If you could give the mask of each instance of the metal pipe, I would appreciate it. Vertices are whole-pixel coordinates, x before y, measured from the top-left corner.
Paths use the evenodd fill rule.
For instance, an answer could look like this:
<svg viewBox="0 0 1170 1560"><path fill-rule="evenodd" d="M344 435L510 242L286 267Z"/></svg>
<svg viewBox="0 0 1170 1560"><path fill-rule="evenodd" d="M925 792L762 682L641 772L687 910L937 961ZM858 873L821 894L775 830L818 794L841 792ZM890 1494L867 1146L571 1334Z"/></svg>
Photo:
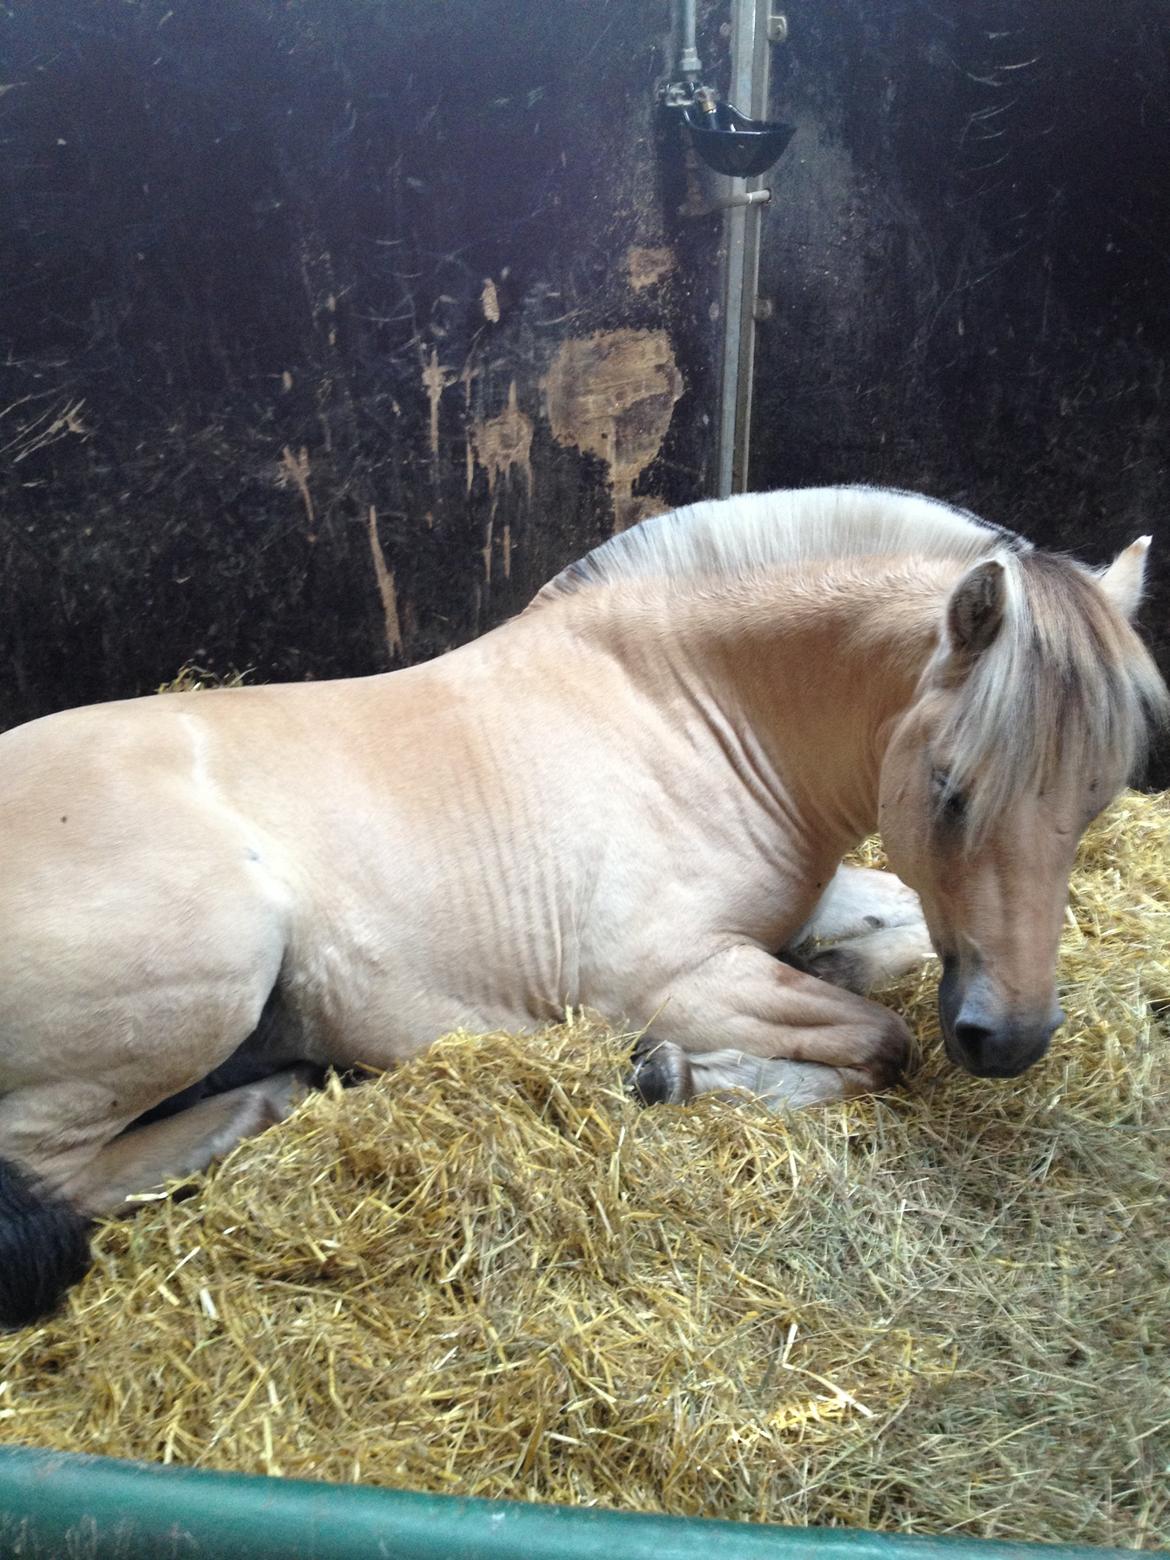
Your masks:
<svg viewBox="0 0 1170 1560"><path fill-rule="evenodd" d="M364 1560L390 1554L397 1560L615 1560L735 1560L1133 1560L1129 1551L912 1537L835 1529L803 1529L486 1500L202 1471L23 1448L0 1450L0 1555L20 1555L26 1560L59 1560L66 1555L92 1560Z"/></svg>
<svg viewBox="0 0 1170 1560"><path fill-rule="evenodd" d="M758 269L759 211L750 209L759 204L759 181L733 180L734 192L725 217L725 246L724 327L719 406L717 496L726 497L743 488L747 479L747 448L750 406L750 384L744 385L745 372L750 376L754 345L754 302ZM731 69L729 99L752 117L765 118L767 107L767 0L732 0Z"/></svg>
<svg viewBox="0 0 1170 1560"><path fill-rule="evenodd" d="M734 207L753 207L767 204L771 199L771 191L767 188L745 188L733 192L719 202L719 209L730 209Z"/></svg>
<svg viewBox="0 0 1170 1560"><path fill-rule="evenodd" d="M701 62L697 50L697 0L681 0L681 50L679 64L679 69L684 79L692 83L699 79L702 69Z"/></svg>
<svg viewBox="0 0 1170 1560"><path fill-rule="evenodd" d="M747 193L766 195L766 200L752 203L755 208L744 212L743 266L741 279L740 352L736 384L737 407L733 451L731 492L745 492L750 487L750 447L758 318L759 270L765 205L771 198L771 189L759 189L754 183ZM769 115L771 49L769 21L773 0L754 0L750 113L754 118L767 119Z"/></svg>

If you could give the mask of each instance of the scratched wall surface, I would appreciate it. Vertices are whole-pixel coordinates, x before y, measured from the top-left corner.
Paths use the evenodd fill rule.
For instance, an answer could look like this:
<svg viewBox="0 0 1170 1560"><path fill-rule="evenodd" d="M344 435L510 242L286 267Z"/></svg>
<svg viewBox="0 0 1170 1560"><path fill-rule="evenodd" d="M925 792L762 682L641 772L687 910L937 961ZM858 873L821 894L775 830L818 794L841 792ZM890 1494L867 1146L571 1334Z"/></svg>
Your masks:
<svg viewBox="0 0 1170 1560"><path fill-rule="evenodd" d="M1101 562L1140 533L1153 532L1152 589L1142 618L1170 673L1170 5L1157 0L846 0L788 0L792 41L776 54L775 106L800 129L774 180L775 198L766 215L762 287L775 312L761 328L753 423L753 486L865 480L926 489L1015 527L1041 542ZM1152 778L1170 785L1170 751L1163 747Z"/></svg>
<svg viewBox="0 0 1170 1560"><path fill-rule="evenodd" d="M0 725L65 705L148 690L189 658L271 679L364 673L424 657L483 630L520 607L552 572L621 525L710 487L718 218L680 223L659 174L653 103L671 12L663 0L40 0L0 11Z"/></svg>

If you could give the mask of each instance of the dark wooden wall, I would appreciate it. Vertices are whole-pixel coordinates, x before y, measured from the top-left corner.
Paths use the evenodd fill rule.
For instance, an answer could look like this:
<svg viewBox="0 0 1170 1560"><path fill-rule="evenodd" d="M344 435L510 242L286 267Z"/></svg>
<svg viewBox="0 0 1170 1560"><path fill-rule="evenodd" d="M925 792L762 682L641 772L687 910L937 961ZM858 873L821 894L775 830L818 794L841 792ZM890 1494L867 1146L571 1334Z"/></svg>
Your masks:
<svg viewBox="0 0 1170 1560"><path fill-rule="evenodd" d="M670 0L42 0L0 9L0 725L59 706L148 689L189 658L274 679L368 671L435 653L507 616L554 570L621 523L711 490L717 382L719 217L678 220L682 170L655 146L654 88L665 70ZM1166 358L1170 342L1170 4L1151 0L788 0L792 41L775 52L775 107L800 129L778 170L764 229L763 289L774 311L760 329L752 484L871 480L923 488L1098 560L1145 528L1155 532L1155 589L1145 617L1170 667ZM702 51L718 71L726 0L705 0Z"/></svg>
<svg viewBox="0 0 1170 1560"><path fill-rule="evenodd" d="M659 177L654 99L671 13L662 0L40 0L0 11L0 725L63 705L147 690L192 657L217 669L252 667L265 679L362 673L435 653L516 611L548 575L621 524L709 488L719 219L672 224Z"/></svg>
<svg viewBox="0 0 1170 1560"><path fill-rule="evenodd" d="M800 129L774 180L774 200L765 217L762 289L775 311L761 328L754 404L752 485L766 486L862 480L926 489L1016 528L1045 545L1102 562L1140 533L1153 532L1152 586L1143 621L1170 673L1170 6L1159 0L787 0L792 40L775 54L774 106ZM1153 777L1170 785L1170 752L1163 746Z"/></svg>

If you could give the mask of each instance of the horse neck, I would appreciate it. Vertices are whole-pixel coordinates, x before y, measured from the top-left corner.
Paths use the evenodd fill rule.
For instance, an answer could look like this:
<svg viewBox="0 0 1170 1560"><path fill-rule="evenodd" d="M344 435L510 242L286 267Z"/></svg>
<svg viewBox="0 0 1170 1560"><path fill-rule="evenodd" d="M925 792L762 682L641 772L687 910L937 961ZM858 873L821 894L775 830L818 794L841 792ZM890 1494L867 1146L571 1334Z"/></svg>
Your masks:
<svg viewBox="0 0 1170 1560"><path fill-rule="evenodd" d="M674 704L685 718L706 726L735 764L744 764L749 785L764 784L789 822L803 832L816 851L842 852L876 827L881 765L892 725L909 704L935 643L945 595L961 566L901 559L810 565L760 581L696 590L641 590L634 584L603 591L610 600L595 614L594 627L605 633L607 607L612 648L651 694L684 693Z"/></svg>

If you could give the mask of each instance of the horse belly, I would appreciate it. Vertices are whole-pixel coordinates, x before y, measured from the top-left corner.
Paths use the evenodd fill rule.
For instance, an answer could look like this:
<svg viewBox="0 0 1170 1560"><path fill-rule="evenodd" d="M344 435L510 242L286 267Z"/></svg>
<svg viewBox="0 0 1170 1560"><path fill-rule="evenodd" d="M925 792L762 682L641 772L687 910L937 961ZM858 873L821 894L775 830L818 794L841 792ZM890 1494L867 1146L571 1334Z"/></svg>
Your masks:
<svg viewBox="0 0 1170 1560"><path fill-rule="evenodd" d="M517 902L501 907L496 916L479 907L458 864L433 853L429 860L409 861L410 851L387 851L390 861L380 890L358 900L334 882L328 897L308 895L293 930L281 982L282 996L302 1026L308 1059L337 1066L390 1067L419 1053L443 1034L459 1030L522 1029L557 1016L563 1005L543 997L541 941L515 928Z"/></svg>
<svg viewBox="0 0 1170 1560"><path fill-rule="evenodd" d="M317 849L310 853L281 986L314 1037L314 1060L381 1067L402 1061L451 1030L527 1029L558 1015L573 997L573 976L563 968L558 887L561 864L552 851L525 848L536 828L517 821L524 809L512 798L513 815L469 797L432 762L426 803L390 784L380 796L347 806L346 815L360 821L360 835L347 824L330 830L328 859Z"/></svg>

